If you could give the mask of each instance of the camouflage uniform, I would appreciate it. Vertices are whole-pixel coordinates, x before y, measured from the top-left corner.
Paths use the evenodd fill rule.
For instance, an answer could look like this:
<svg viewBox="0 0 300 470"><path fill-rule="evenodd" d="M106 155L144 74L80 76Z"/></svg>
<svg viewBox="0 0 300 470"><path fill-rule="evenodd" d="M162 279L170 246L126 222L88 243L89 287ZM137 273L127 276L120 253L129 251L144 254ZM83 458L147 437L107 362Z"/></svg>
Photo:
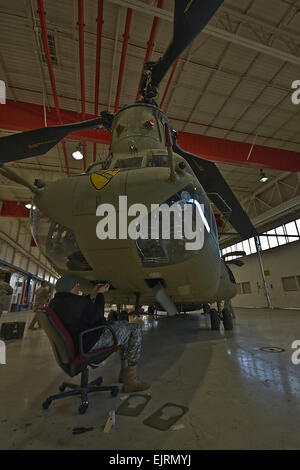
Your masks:
<svg viewBox="0 0 300 470"><path fill-rule="evenodd" d="M121 344L121 361L128 361L128 365L136 365L139 359L141 352L142 334L142 330L140 325L136 323L129 323L126 321L122 321L118 322L115 322L109 325L114 331L116 335L118 344ZM102 334L100 338L90 351L98 348L112 346L113 344L113 340L111 332L109 330L105 330Z"/></svg>
<svg viewBox="0 0 300 470"><path fill-rule="evenodd" d="M44 287L40 287L36 292L35 299L34 308L32 309L36 312L45 306L49 298L49 292L48 288ZM38 323L37 318L37 314L35 314L29 326L29 329L34 329L34 324Z"/></svg>
<svg viewBox="0 0 300 470"><path fill-rule="evenodd" d="M7 296L8 296L12 295L13 291L12 287L6 282L4 281L0 281L0 316L2 315L2 311L6 308L4 308L7 301Z"/></svg>

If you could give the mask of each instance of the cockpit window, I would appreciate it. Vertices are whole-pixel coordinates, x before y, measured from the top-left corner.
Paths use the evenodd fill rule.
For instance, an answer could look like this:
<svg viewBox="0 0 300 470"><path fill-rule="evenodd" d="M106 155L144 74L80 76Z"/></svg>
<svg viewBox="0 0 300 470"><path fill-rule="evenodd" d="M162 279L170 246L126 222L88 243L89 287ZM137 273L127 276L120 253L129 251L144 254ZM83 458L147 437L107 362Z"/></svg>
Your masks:
<svg viewBox="0 0 300 470"><path fill-rule="evenodd" d="M194 184L189 184L171 197L159 208L148 215L147 220L142 221L138 230L145 231L146 236L136 239L136 245L137 251L143 266L147 268L174 264L182 262L188 259L201 250L207 233L213 233L211 222L213 216L211 207L205 194L200 185ZM190 205L191 218L185 219L185 207ZM187 248L187 244L192 240L185 235L189 236L193 232L194 236L193 247ZM154 224L159 228L152 232ZM197 227L196 220L203 222ZM167 208L172 206L173 210L168 212ZM167 222L164 229L163 217ZM165 209L161 208L165 205Z"/></svg>
<svg viewBox="0 0 300 470"><path fill-rule="evenodd" d="M147 161L146 166L149 167L169 167L168 156L166 155L152 155L147 157Z"/></svg>
<svg viewBox="0 0 300 470"><path fill-rule="evenodd" d="M74 233L69 229L62 226L49 218L37 209L31 211L31 226L33 235L36 242L42 252L51 263L58 269L73 271L91 271L91 268L81 252L76 241Z"/></svg>
<svg viewBox="0 0 300 470"><path fill-rule="evenodd" d="M131 158L120 159L116 161L113 167L113 169L117 168L136 169L141 167L142 163L143 157L129 157Z"/></svg>

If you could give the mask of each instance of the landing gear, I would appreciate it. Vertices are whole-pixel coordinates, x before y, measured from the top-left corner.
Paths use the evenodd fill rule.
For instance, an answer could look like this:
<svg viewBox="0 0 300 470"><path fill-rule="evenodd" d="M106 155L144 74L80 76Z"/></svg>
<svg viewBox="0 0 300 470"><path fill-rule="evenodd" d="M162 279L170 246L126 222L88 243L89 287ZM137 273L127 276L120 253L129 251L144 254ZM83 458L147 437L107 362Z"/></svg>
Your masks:
<svg viewBox="0 0 300 470"><path fill-rule="evenodd" d="M225 307L222 311L222 318L225 331L226 330L232 330L233 328L233 324L231 312L226 308Z"/></svg>
<svg viewBox="0 0 300 470"><path fill-rule="evenodd" d="M211 322L211 329L215 331L220 329L220 323L222 320L225 330L229 331L233 329L233 317L234 319L233 310L229 301L225 301L223 310L221 310L221 302L217 302L217 309L210 308L208 304L204 304L203 307L204 313L209 313Z"/></svg>
<svg viewBox="0 0 300 470"><path fill-rule="evenodd" d="M215 331L215 330L219 330L220 326L220 320L218 312L216 309L210 309L210 315L211 325L211 329Z"/></svg>

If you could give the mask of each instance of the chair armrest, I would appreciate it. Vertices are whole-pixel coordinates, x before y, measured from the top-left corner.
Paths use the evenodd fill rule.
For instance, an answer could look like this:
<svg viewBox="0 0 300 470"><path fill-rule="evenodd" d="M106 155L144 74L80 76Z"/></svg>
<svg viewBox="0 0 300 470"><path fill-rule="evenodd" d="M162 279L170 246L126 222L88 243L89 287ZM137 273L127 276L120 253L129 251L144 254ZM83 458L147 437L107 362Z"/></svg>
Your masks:
<svg viewBox="0 0 300 470"><path fill-rule="evenodd" d="M116 335L113 329L110 325L104 324L106 325L101 325L84 331L80 333L79 338L79 350L80 354L84 357L90 358L93 355L99 355L99 352L96 353L92 351L90 352L84 352L83 345L83 336L88 333L99 330L104 329L109 329L111 331L114 342L115 343L111 346L117 346L118 344Z"/></svg>

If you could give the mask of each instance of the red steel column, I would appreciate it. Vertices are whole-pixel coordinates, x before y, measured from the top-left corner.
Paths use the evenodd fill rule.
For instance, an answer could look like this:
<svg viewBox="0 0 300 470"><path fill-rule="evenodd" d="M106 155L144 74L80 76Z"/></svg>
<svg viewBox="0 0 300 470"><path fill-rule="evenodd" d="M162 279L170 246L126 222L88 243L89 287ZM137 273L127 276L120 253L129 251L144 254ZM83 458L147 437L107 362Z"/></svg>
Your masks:
<svg viewBox="0 0 300 470"><path fill-rule="evenodd" d="M180 58L178 58L173 65L171 73L168 81L164 92L163 97L160 104L160 107L161 109L163 105L169 88L171 83L177 66L179 59Z"/></svg>
<svg viewBox="0 0 300 470"><path fill-rule="evenodd" d="M95 86L95 93L94 112L95 118L98 114L99 92L100 71L101 49L102 34L103 14L103 0L98 0L98 4L97 25L97 34L96 57L96 63ZM93 161L96 162L96 143L94 143L93 148Z"/></svg>
<svg viewBox="0 0 300 470"><path fill-rule="evenodd" d="M84 4L83 0L78 0L78 16L79 38L79 46L80 64L80 68L81 90L81 100L82 116L82 120L85 120L85 75L84 52Z"/></svg>
<svg viewBox="0 0 300 470"><path fill-rule="evenodd" d="M58 124L62 124L61 112L59 107L58 96L56 86L55 79L50 51L48 40L48 36L44 9L43 4L43 0L37 0L38 4L38 13L40 17L41 28L42 32L43 41L47 64L50 78L52 90L55 106ZM67 175L70 176L70 171L65 143L63 139L62 144L67 172Z"/></svg>
<svg viewBox="0 0 300 470"><path fill-rule="evenodd" d="M127 48L129 37L130 28L132 16L132 9L128 7L127 12L125 30L123 37L124 37L123 45L122 50L120 66L118 82L117 89L115 106L114 110L115 114L118 111L121 91L124 71L127 51Z"/></svg>
<svg viewBox="0 0 300 470"><path fill-rule="evenodd" d="M155 36L156 36L159 19L158 17L155 17L153 21L152 27L149 40L147 44L148 44L146 54L144 59L144 63L148 62L150 59L154 45ZM157 7L158 8L162 8L164 0L158 0ZM136 101L138 101L141 95L140 94L138 90L136 97ZM144 70L144 66L143 65L142 73L142 75Z"/></svg>

